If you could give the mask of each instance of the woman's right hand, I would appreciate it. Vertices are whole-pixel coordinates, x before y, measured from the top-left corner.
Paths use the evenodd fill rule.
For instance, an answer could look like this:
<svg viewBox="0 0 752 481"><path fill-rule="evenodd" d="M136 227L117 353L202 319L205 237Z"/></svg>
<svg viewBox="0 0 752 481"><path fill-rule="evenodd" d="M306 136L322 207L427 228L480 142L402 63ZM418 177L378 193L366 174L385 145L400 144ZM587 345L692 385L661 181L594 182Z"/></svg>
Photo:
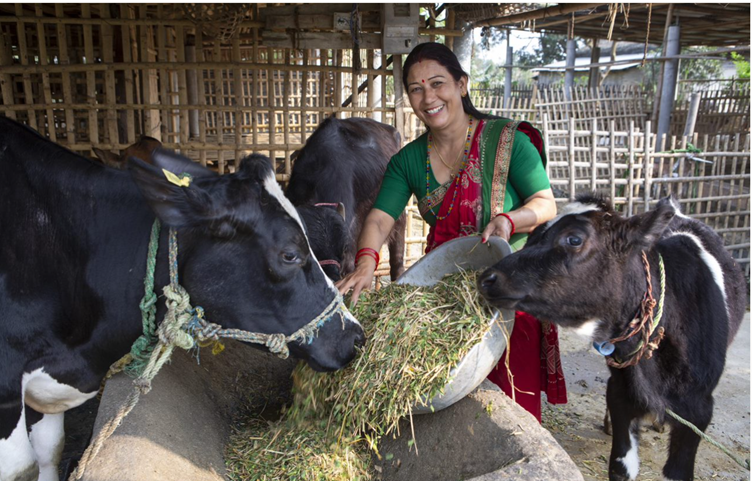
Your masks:
<svg viewBox="0 0 752 481"><path fill-rule="evenodd" d="M355 270L339 281L335 285L343 296L352 290L351 305L356 305L359 296L363 289L367 289L371 287L376 267L374 259L368 256L362 256L356 266Z"/></svg>

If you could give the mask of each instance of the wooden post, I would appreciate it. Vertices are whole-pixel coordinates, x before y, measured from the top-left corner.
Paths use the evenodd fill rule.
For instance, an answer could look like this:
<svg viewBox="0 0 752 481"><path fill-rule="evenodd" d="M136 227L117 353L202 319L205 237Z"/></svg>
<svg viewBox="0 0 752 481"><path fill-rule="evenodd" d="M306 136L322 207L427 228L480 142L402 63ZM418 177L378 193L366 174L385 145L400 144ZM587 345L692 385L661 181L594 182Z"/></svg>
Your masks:
<svg viewBox="0 0 752 481"><path fill-rule="evenodd" d="M661 151L666 142L667 135L670 130L670 117L673 110L675 92L678 75L679 59L673 59L665 62L663 85L661 94L660 107L658 118L657 137L657 145ZM678 55L680 50L680 26L670 26L669 31L667 49L667 56L670 57Z"/></svg>
<svg viewBox="0 0 752 481"><path fill-rule="evenodd" d="M376 100L375 89L375 75L371 74L367 74L367 91L366 104L370 110L371 109L374 108ZM370 49L367 52L367 67L372 70L374 66L375 55L374 50ZM376 117L374 112L371 110L368 114L369 118L373 119Z"/></svg>
<svg viewBox="0 0 752 481"><path fill-rule="evenodd" d="M599 87L600 83L600 67L591 67L589 73L588 86L591 91L595 91ZM591 49L591 58L590 60L591 64L598 63L600 59L600 47L598 47L598 38L592 38L591 41L592 46Z"/></svg>
<svg viewBox="0 0 752 481"><path fill-rule="evenodd" d="M402 83L402 55L394 55L393 64L393 73L394 85L395 99L394 103L395 107L395 127L400 134L404 142L406 140L404 106L405 102L404 95L404 89Z"/></svg>
<svg viewBox="0 0 752 481"><path fill-rule="evenodd" d="M507 29L507 47L505 71L505 80L504 93L503 108L508 109L510 108L510 104L512 87L512 77L513 55L513 48L511 45L510 33Z"/></svg>
<svg viewBox="0 0 752 481"><path fill-rule="evenodd" d="M694 134L695 126L701 98L701 94L698 92L692 93L691 99L684 130L683 136L690 137Z"/></svg>
<svg viewBox="0 0 752 481"><path fill-rule="evenodd" d="M569 121L568 153L569 173L569 200L574 202L575 196L576 186L575 182L576 178L575 159L575 120L573 116L570 116Z"/></svg>
<svg viewBox="0 0 752 481"><path fill-rule="evenodd" d="M455 26L456 19L456 15L454 7L447 7L446 27L450 30L454 30ZM454 50L454 36L449 36L445 38L445 44L449 49Z"/></svg>
<svg viewBox="0 0 752 481"><path fill-rule="evenodd" d="M568 100L572 100L572 91L574 87L574 81L575 71L574 69L576 57L576 43L574 38L568 38L566 46L566 61L565 84L565 98Z"/></svg>
<svg viewBox="0 0 752 481"><path fill-rule="evenodd" d="M89 141L92 145L96 145L100 143L97 112L93 107L97 103L96 76L94 71L86 71L86 104L92 107L88 111L88 119ZM94 63L94 54L92 25L83 25L84 37L84 49L85 61L87 64ZM84 3L82 6L82 18L91 18L91 4Z"/></svg>
<svg viewBox="0 0 752 481"><path fill-rule="evenodd" d="M206 135L206 121L207 111L202 110L199 119L199 140L203 148L200 150L199 159L202 166L207 166ZM206 93L205 89L206 85L204 79L204 74L203 69L198 69L197 73L198 83L198 97L200 106L206 106ZM203 34L201 29L197 28L195 32L197 62L204 62L205 58L203 39Z"/></svg>
<svg viewBox="0 0 752 481"><path fill-rule="evenodd" d="M652 183L652 179L653 163L651 158L650 139L651 134L650 125L650 121L647 121L644 133L644 138L643 153L644 157L643 161L643 175L644 181L643 185L644 205L644 209L647 213L650 207L650 194Z"/></svg>
<svg viewBox="0 0 752 481"><path fill-rule="evenodd" d="M300 105L300 143L305 143L307 136L307 113L309 78L309 74L307 70L303 70L302 75ZM303 65L309 65L309 60L310 50L306 49L303 53Z"/></svg>

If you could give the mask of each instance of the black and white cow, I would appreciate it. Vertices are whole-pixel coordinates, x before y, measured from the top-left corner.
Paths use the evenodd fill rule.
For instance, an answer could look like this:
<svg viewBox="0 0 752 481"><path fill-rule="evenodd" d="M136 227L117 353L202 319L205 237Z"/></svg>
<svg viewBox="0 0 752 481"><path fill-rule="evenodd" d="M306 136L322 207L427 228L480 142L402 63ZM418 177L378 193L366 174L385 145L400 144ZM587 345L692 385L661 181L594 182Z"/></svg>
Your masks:
<svg viewBox="0 0 752 481"><path fill-rule="evenodd" d="M149 234L156 215L163 223L154 282L158 291L169 282L167 251L168 226L178 229L180 282L190 294L192 304L204 307L209 322L253 332L291 334L320 315L338 294L312 254L298 215L277 184L268 158L256 154L244 159L236 174L219 176L176 154L158 150L152 157L153 166L131 157L128 172L110 169L49 142L33 130L5 118L0 118L0 369L0 480L36 479L57 480L57 464L63 437L63 413L93 397L110 365L126 353L142 331L139 304L143 292ZM289 350L318 370L335 370L347 365L364 339L362 327L345 309L323 324L311 343L289 342ZM176 173L189 172L194 178L187 188L168 182L162 168ZM161 320L166 308L160 300L156 317Z"/></svg>
<svg viewBox="0 0 752 481"><path fill-rule="evenodd" d="M374 204L389 160L401 147L400 136L396 129L388 125L366 118L338 119L330 116L320 124L297 155L286 191L287 196L295 206L342 203L345 207L349 237L342 263L341 276L353 272L356 244L364 219ZM396 223L388 239L391 279L396 279L404 270L404 236L407 216L403 215Z"/></svg>
<svg viewBox="0 0 752 481"><path fill-rule="evenodd" d="M654 210L627 218L620 217L603 198L583 196L565 208L559 216L535 230L522 250L507 257L486 271L478 280L479 290L494 305L509 309L516 309L590 335L596 343L611 342L616 350L609 357L611 374L607 389L607 402L613 425L613 440L609 466L609 479L614 480L635 479L639 470L638 447L639 420L649 412L668 422L671 430L668 458L663 470L664 477L673 480L693 480L694 462L700 438L689 429L665 414L668 408L704 431L709 426L713 408L713 393L724 367L727 348L739 328L746 306L746 283L741 270L723 246L721 238L705 224L682 215L673 199L662 199ZM640 335L616 343L638 312L647 290L647 273L641 257L643 252L647 255L654 299L660 303L659 253L665 264L665 301L654 309L653 313L663 312L659 327L664 329L664 336L650 358L647 354L635 365L619 368L610 363L629 361L638 346ZM650 342L657 341L657 329Z"/></svg>

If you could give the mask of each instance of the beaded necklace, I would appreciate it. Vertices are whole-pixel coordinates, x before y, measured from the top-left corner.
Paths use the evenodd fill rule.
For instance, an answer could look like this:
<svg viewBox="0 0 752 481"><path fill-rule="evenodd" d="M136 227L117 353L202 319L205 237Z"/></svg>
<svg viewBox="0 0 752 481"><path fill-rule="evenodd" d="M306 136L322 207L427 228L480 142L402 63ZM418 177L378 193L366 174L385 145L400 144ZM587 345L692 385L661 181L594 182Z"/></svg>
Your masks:
<svg viewBox="0 0 752 481"><path fill-rule="evenodd" d="M455 175L451 182L456 183L451 202L446 215L442 217L433 211L433 207L429 208L430 212L435 216L436 220L444 220L450 215L453 209L459 188L459 184L465 167L467 162L471 141L473 122L473 117L468 115L469 121L463 159L459 170ZM429 131L426 164L426 195L429 195L430 191L430 174L431 170L430 157L432 146L432 137Z"/></svg>

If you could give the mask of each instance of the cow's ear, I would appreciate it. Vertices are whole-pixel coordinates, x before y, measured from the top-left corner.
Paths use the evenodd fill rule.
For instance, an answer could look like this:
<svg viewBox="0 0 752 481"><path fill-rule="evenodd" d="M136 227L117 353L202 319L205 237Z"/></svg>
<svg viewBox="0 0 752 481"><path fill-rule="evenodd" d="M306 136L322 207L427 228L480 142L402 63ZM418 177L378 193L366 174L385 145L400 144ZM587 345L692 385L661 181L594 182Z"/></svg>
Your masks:
<svg viewBox="0 0 752 481"><path fill-rule="evenodd" d="M91 149L94 153L104 165L114 168L120 168L122 161L119 155L113 153L113 152L101 150L101 149L95 147Z"/></svg>
<svg viewBox="0 0 752 481"><path fill-rule="evenodd" d="M642 214L631 217L628 221L630 225L629 233L630 237L630 244L635 247L642 249L647 249L653 246L661 237L671 221L677 212L675 206L669 201L663 199L657 205L655 209Z"/></svg>
<svg viewBox="0 0 752 481"><path fill-rule="evenodd" d="M218 174L204 167L188 158L168 149L158 148L153 151L151 156L153 164L160 169L164 169L177 174L186 173L190 174L193 178L218 176Z"/></svg>
<svg viewBox="0 0 752 481"><path fill-rule="evenodd" d="M192 182L185 182L182 186L169 179L163 169L146 163L134 157L129 157L128 162L128 167L136 183L157 217L164 223L174 228L197 227L212 217L211 213L215 210L212 198L206 191Z"/></svg>

